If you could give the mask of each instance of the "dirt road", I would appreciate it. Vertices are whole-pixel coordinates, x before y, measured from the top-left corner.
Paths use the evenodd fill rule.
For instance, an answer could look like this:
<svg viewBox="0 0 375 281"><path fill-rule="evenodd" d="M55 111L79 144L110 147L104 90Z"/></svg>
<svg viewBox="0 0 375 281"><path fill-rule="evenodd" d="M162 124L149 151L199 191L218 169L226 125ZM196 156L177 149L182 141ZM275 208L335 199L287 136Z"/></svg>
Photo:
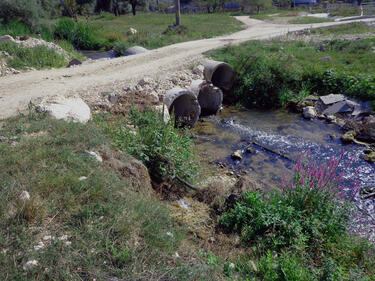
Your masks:
<svg viewBox="0 0 375 281"><path fill-rule="evenodd" d="M258 39L266 39L282 35L292 31L342 24L344 22L334 22L304 25L279 25L252 19L246 16L236 17L248 27L239 32L219 37L175 44L130 57L123 57L107 60L101 60L68 69L55 69L31 72L0 78L0 119L7 118L25 110L31 99L52 95L70 95L77 93L89 92L91 88L100 87L122 81L131 83L146 75L160 79L172 72L190 63L195 59L199 58L206 51L232 44L238 44L245 41ZM365 19L364 21L372 21L375 19ZM349 23L354 21L346 21Z"/></svg>

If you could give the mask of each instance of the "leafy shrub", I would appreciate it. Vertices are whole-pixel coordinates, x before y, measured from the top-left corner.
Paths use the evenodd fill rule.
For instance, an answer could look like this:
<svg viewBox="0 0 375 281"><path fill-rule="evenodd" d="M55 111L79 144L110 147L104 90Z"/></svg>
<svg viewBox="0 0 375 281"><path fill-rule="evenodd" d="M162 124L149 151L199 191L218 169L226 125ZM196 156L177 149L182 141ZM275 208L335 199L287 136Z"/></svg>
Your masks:
<svg viewBox="0 0 375 281"><path fill-rule="evenodd" d="M124 41L118 41L114 46L113 51L115 55L115 56L119 57L124 55L126 50L130 47L129 43Z"/></svg>
<svg viewBox="0 0 375 281"><path fill-rule="evenodd" d="M334 158L318 167L315 163L304 165L301 159L295 167L295 176L290 180L284 179L282 186L282 191L275 191L267 197L259 192L245 192L237 203L231 207L222 215L220 222L227 230L239 233L244 244L256 249L258 257L258 270L250 269L256 267L244 259L240 259L237 266L238 270L246 276L257 277L261 280L351 280L356 277L371 275L371 265L375 260L369 243L364 240L359 240L349 235L347 226L352 212L352 206L343 200L342 187L341 182L343 174L337 171L344 156L343 152L340 159ZM357 183L354 187L353 194L358 192ZM370 280L365 278L359 280Z"/></svg>
<svg viewBox="0 0 375 281"><path fill-rule="evenodd" d="M190 182L194 182L198 175L198 165L195 159L194 144L187 132L174 127L174 119L166 124L161 120L160 113L151 110L147 110L143 113L133 108L129 115L129 120L128 124L122 119L109 125L105 125L109 133L113 138L118 148L134 156L143 162L151 170L150 174L157 178L161 178L168 176L174 179L176 175L185 180ZM169 165L161 160L168 159Z"/></svg>
<svg viewBox="0 0 375 281"><path fill-rule="evenodd" d="M7 24L12 21L19 20L28 26L32 30L34 31L38 29L39 21L40 18L43 13L42 9L38 1L34 0L0 0L0 19L2 19L3 23Z"/></svg>
<svg viewBox="0 0 375 281"><path fill-rule="evenodd" d="M64 39L70 41L77 49L90 50L97 50L103 47L105 47L106 43L104 40L99 40L98 35L94 32L93 28L87 25L80 24L80 23L76 24L73 20L68 18L63 18L65 19L61 19L56 23L54 31L54 36L58 39Z"/></svg>
<svg viewBox="0 0 375 281"><path fill-rule="evenodd" d="M13 37L26 35L30 35L31 33L31 31L29 27L25 24L20 22L12 22L8 24L0 24L0 35L4 35L7 34L12 36Z"/></svg>
<svg viewBox="0 0 375 281"><path fill-rule="evenodd" d="M74 30L75 26L75 22L72 19L68 18L64 18L59 20L58 20L54 28L54 36L58 39L69 39Z"/></svg>

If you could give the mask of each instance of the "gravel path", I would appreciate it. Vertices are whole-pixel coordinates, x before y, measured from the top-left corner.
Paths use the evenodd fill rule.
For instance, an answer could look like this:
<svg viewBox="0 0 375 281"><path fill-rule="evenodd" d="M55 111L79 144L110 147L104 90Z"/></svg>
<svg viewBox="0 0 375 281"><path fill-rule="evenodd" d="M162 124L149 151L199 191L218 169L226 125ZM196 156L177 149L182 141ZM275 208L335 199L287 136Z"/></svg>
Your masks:
<svg viewBox="0 0 375 281"><path fill-rule="evenodd" d="M248 27L240 32L214 38L192 41L171 45L134 56L87 62L80 66L70 68L35 71L0 78L0 119L10 117L26 110L30 101L39 97L58 95L80 95L90 103L90 92L98 92L91 89L110 89L117 83L122 85L127 84L131 85L146 75L156 80L160 80L179 70L186 69L192 62L203 59L202 53L216 48L223 47L229 44L238 44L250 40L256 40L267 39L285 34L289 32L312 28L322 27L349 23L355 21L321 23L305 25L279 25L252 19L246 16L235 17ZM372 21L375 19L366 19L360 21Z"/></svg>

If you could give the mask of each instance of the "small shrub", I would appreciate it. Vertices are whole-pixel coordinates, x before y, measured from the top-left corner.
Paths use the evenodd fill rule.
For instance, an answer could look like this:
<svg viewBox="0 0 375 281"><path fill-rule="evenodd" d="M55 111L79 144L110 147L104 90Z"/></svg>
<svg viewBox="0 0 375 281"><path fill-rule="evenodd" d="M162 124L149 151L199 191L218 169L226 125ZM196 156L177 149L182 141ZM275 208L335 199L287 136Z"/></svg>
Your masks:
<svg viewBox="0 0 375 281"><path fill-rule="evenodd" d="M63 18L65 19L61 19L56 23L54 31L54 36L58 39L64 39L70 41L77 49L90 50L97 50L102 48L106 46L106 42L104 40L100 40L98 35L94 32L93 28L87 25L80 24L80 23L76 24L73 20L68 18Z"/></svg>
<svg viewBox="0 0 375 281"><path fill-rule="evenodd" d="M133 108L129 115L129 123L122 119L109 125L105 125L109 134L112 136L118 148L134 156L143 162L151 170L150 174L157 179L163 178L167 176L174 179L176 175L189 182L194 182L198 176L198 165L195 159L194 144L187 132L174 127L174 119L167 124L161 119L160 113L151 110L147 110L143 113ZM161 161L168 158L169 164Z"/></svg>
<svg viewBox="0 0 375 281"><path fill-rule="evenodd" d="M300 160L295 168L295 176L290 180L285 179L282 183L282 191L276 191L266 196L258 192L245 192L236 204L225 212L220 220L223 227L230 231L238 232L241 236L243 243L252 248L258 258L258 268L245 257L239 260L237 268L244 275L252 278L257 277L261 280L350 280L354 279L363 280L371 280L366 277L372 275L371 264L375 261L369 242L352 236L348 232L348 225L352 211L351 205L345 201L341 183L343 174L337 171L344 156L342 152L340 159L334 158L318 167L315 163L307 165ZM356 182L353 191L353 195L357 193L359 189Z"/></svg>
<svg viewBox="0 0 375 281"><path fill-rule="evenodd" d="M129 43L124 41L117 41L114 46L113 51L115 55L115 56L120 57L118 56L123 56L128 48L130 47Z"/></svg>
<svg viewBox="0 0 375 281"><path fill-rule="evenodd" d="M18 20L27 25L30 29L34 31L38 30L39 24L39 20L43 12L41 7L39 3L35 0L0 0L0 19L4 22L2 23L8 24L9 22Z"/></svg>
<svg viewBox="0 0 375 281"><path fill-rule="evenodd" d="M54 34L55 38L60 39L65 39L69 40L71 35L73 32L75 27L75 23L72 19L68 18L63 18L56 22L54 29Z"/></svg>
<svg viewBox="0 0 375 281"><path fill-rule="evenodd" d="M25 24L20 22L12 22L8 24L0 24L0 34L3 35L7 34L12 36L13 37L27 35L31 35L31 31L29 27Z"/></svg>

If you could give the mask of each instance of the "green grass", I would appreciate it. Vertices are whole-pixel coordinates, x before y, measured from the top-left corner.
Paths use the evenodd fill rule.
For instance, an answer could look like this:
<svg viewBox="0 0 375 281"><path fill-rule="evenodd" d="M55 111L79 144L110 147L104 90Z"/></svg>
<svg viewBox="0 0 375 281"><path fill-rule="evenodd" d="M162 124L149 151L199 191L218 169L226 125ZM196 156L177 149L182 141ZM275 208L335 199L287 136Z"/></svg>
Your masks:
<svg viewBox="0 0 375 281"><path fill-rule="evenodd" d="M365 101L371 101L375 106L375 82L374 78L375 68L375 57L373 50L375 43L374 39L364 39L357 41L335 40L317 43L272 41L264 42L253 41L237 46L233 46L207 53L215 59L225 61L234 66L237 74L232 96L235 102L240 102L247 107L276 107L281 105L281 94L292 91L296 98L301 91L317 95L324 95L332 93L343 94L361 99ZM329 58L324 60L321 58Z"/></svg>
<svg viewBox="0 0 375 281"><path fill-rule="evenodd" d="M176 17L172 14L162 14L152 13L146 14L142 13L138 13L135 17L131 16L125 16L115 17L110 14L103 14L91 17L89 23L98 33L102 37L109 41L111 47L118 41L123 41L130 46L139 45L149 49L152 49L180 42L208 38L237 31L242 29L242 24L227 14L189 14L181 16L181 23L185 29L180 33L172 31L166 32L168 27L174 24ZM129 28L133 27L138 31L136 35L129 34Z"/></svg>
<svg viewBox="0 0 375 281"><path fill-rule="evenodd" d="M327 22L331 22L334 20L327 18L320 18L308 16L304 17L300 17L293 19L289 20L288 23L293 24L307 24L320 23Z"/></svg>
<svg viewBox="0 0 375 281"><path fill-rule="evenodd" d="M68 123L49 119L44 115L32 111L29 115L3 121L1 130L0 155L0 275L10 280L104 280L116 277L123 280L216 280L222 279L214 269L201 260L197 246L187 240L186 232L170 218L167 208L158 201L133 190L127 178L121 177L107 164L98 162L87 154L85 150L113 152L111 142L97 125L89 124ZM26 272L22 268L25 263L34 258L40 264L35 268ZM30 201L23 202L19 197L23 190L29 191ZM48 234L57 237L49 243L42 239ZM70 246L56 238L67 235ZM33 249L41 240L46 246L39 250ZM121 161L129 161L129 156L122 154ZM175 259L174 254L179 251L181 258ZM80 176L86 176L87 180L79 181ZM183 246L191 243L192 247Z"/></svg>
<svg viewBox="0 0 375 281"><path fill-rule="evenodd" d="M242 245L251 248L253 254L246 254L237 261L237 270L250 280L290 280L373 280L375 270L372 266L375 262L375 245L366 239L350 234L348 226L355 207L344 200L339 188L341 184L336 171L339 161L332 160L318 168L315 163L305 166L299 162L295 176L290 182L284 181L281 192L277 190L272 193L266 195L259 192L245 192L235 204L227 208L220 220L221 224L227 231L238 233L242 240Z"/></svg>
<svg viewBox="0 0 375 281"><path fill-rule="evenodd" d="M375 35L375 29L374 27L370 27L364 23L359 22L357 23L344 24L340 25L332 26L323 28L313 29L311 31L312 34L329 35L343 35L352 34L354 35L366 33L374 33Z"/></svg>
<svg viewBox="0 0 375 281"><path fill-rule="evenodd" d="M333 17L345 17L356 16L360 16L361 12L359 7L357 6L358 7L346 8L339 9L332 11L330 11L329 15Z"/></svg>
<svg viewBox="0 0 375 281"><path fill-rule="evenodd" d="M133 108L129 115L128 121L123 118L117 119L98 119L99 124L106 128L106 132L110 135L117 147L121 150L126 152L140 160L147 166L154 179L159 182L163 181L167 178L174 180L176 175L190 183L195 183L199 176L199 164L195 153L194 144L188 131L176 128L173 119L167 125L160 117L158 112L147 110L143 113ZM164 159L170 160L170 165L162 161Z"/></svg>
<svg viewBox="0 0 375 281"><path fill-rule="evenodd" d="M59 54L54 50L44 46L40 46L33 48L26 48L20 47L13 43L0 43L0 50L9 53L11 57L7 59L8 66L17 69L23 69L27 67L32 67L38 69L50 68L55 67L53 68L63 67L67 65L67 60L64 56Z"/></svg>

